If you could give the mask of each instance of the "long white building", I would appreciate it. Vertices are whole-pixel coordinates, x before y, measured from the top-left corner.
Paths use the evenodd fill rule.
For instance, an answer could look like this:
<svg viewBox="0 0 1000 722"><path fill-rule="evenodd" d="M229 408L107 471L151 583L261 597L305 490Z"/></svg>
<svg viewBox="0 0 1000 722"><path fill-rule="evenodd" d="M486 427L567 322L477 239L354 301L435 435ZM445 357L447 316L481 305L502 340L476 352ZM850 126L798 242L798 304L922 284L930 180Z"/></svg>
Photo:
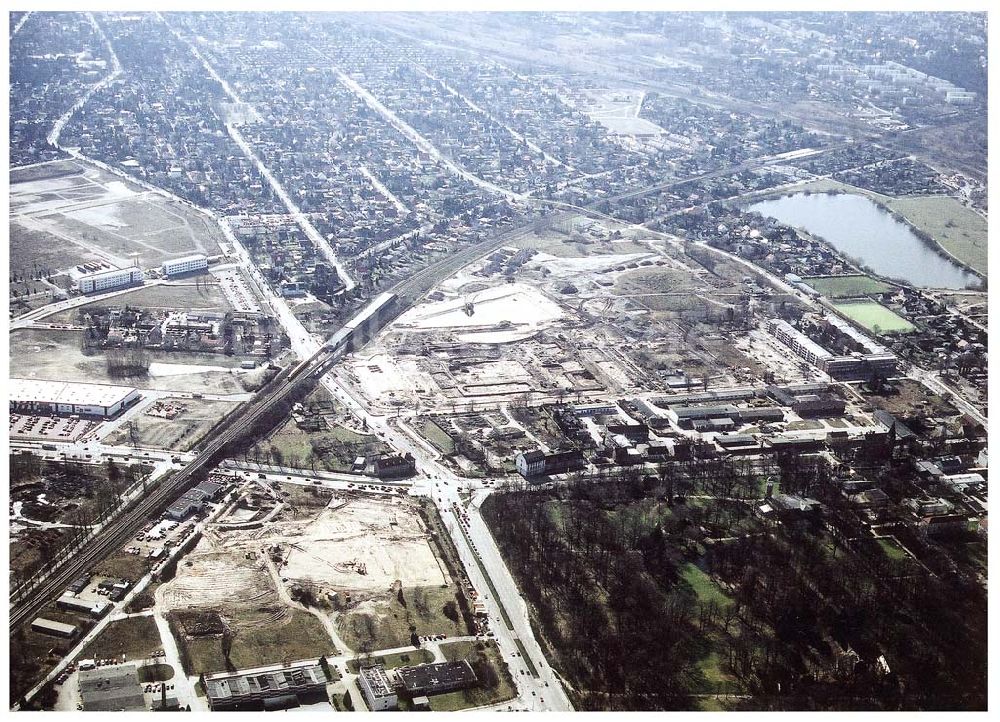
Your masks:
<svg viewBox="0 0 1000 722"><path fill-rule="evenodd" d="M196 271L207 269L208 265L208 258L203 254L196 254L165 261L162 265L162 275L169 276L179 275Z"/></svg>
<svg viewBox="0 0 1000 722"><path fill-rule="evenodd" d="M84 294L143 284L143 274L142 269L135 267L129 267L122 269L113 269L82 275L77 280L77 289Z"/></svg>
<svg viewBox="0 0 1000 722"><path fill-rule="evenodd" d="M33 412L71 414L108 417L114 416L140 399L139 391L133 387L27 379L11 379L9 383L10 411L14 413L29 413Z"/></svg>

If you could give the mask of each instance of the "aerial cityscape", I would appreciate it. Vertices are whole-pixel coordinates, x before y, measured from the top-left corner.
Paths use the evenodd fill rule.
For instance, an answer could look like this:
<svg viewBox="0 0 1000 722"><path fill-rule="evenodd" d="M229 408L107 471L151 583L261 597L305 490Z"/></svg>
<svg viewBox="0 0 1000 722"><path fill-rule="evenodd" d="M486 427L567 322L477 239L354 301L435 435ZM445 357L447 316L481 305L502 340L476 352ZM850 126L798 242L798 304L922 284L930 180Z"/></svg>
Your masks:
<svg viewBox="0 0 1000 722"><path fill-rule="evenodd" d="M9 12L9 709L105 711L854 711L987 710L987 214L987 12Z"/></svg>

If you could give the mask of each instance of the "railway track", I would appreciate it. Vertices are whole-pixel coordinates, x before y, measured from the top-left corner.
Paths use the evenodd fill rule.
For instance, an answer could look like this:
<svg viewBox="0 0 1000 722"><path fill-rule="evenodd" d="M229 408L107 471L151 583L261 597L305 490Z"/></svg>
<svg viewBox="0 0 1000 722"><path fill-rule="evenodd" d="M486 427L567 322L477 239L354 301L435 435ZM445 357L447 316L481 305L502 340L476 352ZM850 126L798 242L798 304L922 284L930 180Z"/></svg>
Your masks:
<svg viewBox="0 0 1000 722"><path fill-rule="evenodd" d="M325 345L286 374L275 379L273 388L262 398L251 402L246 412L216 430L215 435L203 445L199 455L184 468L169 477L136 505L120 516L74 556L47 577L33 590L20 594L10 609L10 629L20 625L44 606L48 600L67 587L71 581L126 543L146 521L152 515L186 489L198 475L217 461L216 456L226 445L236 440L301 383L313 380L324 373L345 347L347 342L333 346ZM585 208L557 211L529 224L467 247L438 262L416 272L391 288L389 292L398 296L394 310L382 319L384 324L420 298L441 280L501 246L527 237L566 215L573 215L598 206L594 203ZM615 201L643 195L696 179L711 177L741 169L767 164L759 160L685 179L675 180L614 196L603 201Z"/></svg>
<svg viewBox="0 0 1000 722"><path fill-rule="evenodd" d="M338 350L324 347L314 355L299 364L282 378L266 396L252 404L247 412L219 431L217 435L203 447L201 453L190 463L153 490L135 506L117 518L83 549L11 607L10 614L11 629L21 624L40 609L50 598L63 590L76 578L89 568L118 549L131 538L149 517L187 488L193 480L213 462L217 453L249 429L277 403L290 393L301 380L309 376L312 368L326 362L328 357L336 354Z"/></svg>
<svg viewBox="0 0 1000 722"><path fill-rule="evenodd" d="M23 593L11 604L9 624L11 630L22 624L84 572L120 548L131 539L148 519L189 487L199 474L211 468L219 452L228 444L239 438L301 383L308 382L320 376L347 346L346 340L340 344L323 346L288 372L272 381L273 388L263 397L251 402L245 413L216 430L216 435L203 445L198 456L185 467L169 477L134 506L113 521L75 555L31 590ZM503 234L494 239L468 247L439 262L417 272L394 287L391 292L401 299L394 312L385 316L382 321L387 322L435 285L437 281L503 244L524 237L540 226L537 222L530 226Z"/></svg>

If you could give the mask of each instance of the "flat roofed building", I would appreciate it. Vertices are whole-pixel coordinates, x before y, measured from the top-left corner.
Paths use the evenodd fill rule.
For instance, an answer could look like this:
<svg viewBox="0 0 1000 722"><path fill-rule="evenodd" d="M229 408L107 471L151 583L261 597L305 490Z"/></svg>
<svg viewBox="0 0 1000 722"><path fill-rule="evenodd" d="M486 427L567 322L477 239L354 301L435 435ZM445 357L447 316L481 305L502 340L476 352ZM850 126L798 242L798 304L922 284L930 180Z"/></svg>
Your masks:
<svg viewBox="0 0 1000 722"><path fill-rule="evenodd" d="M321 666L313 662L304 665L279 669L250 670L235 674L225 673L206 677L204 681L207 696L212 710L234 709L238 707L253 708L261 708L269 699L280 699L292 695L299 697L325 692L327 677Z"/></svg>
<svg viewBox="0 0 1000 722"><path fill-rule="evenodd" d="M135 267L130 267L123 269L114 269L82 275L77 280L77 287L80 292L85 294L143 284L143 274L142 269Z"/></svg>
<svg viewBox="0 0 1000 722"><path fill-rule="evenodd" d="M77 629L75 625L68 624L40 617L34 619L31 625L32 630L41 633L66 638L71 638L76 635Z"/></svg>
<svg viewBox="0 0 1000 722"><path fill-rule="evenodd" d="M168 276L179 275L196 271L207 269L208 265L208 258L203 254L194 254L188 256L164 261L161 268L163 275Z"/></svg>
<svg viewBox="0 0 1000 722"><path fill-rule="evenodd" d="M80 671L79 676L80 697L84 711L124 711L147 710L141 687L138 680L137 669L134 664L125 664L102 667Z"/></svg>
<svg viewBox="0 0 1000 722"><path fill-rule="evenodd" d="M83 591L88 585L91 579L90 575L86 574L77 578L68 588L70 593L77 594Z"/></svg>
<svg viewBox="0 0 1000 722"><path fill-rule="evenodd" d="M523 477L528 478L544 475L556 475L583 468L586 462L582 451L578 449L573 449L546 454L540 450L519 453L515 458L515 465L518 471Z"/></svg>
<svg viewBox="0 0 1000 722"><path fill-rule="evenodd" d="M477 683L478 679L467 660L420 665L397 669L397 675L404 689L411 695L434 695L467 688Z"/></svg>
<svg viewBox="0 0 1000 722"><path fill-rule="evenodd" d="M210 481L203 481L194 487L194 490L204 494L206 499L213 500L217 497L222 487L221 483Z"/></svg>
<svg viewBox="0 0 1000 722"><path fill-rule="evenodd" d="M69 611L86 613L93 617L98 618L102 616L109 610L110 606L108 602L103 601L95 601L82 599L68 594L65 594L57 600L57 607Z"/></svg>
<svg viewBox="0 0 1000 722"><path fill-rule="evenodd" d="M199 485L183 494L179 499L169 506L166 512L167 516L176 521L180 521L186 518L191 514L201 510L206 500L212 497L205 491L201 490Z"/></svg>
<svg viewBox="0 0 1000 722"><path fill-rule="evenodd" d="M767 322L767 329L780 341L808 362L818 366L832 357L831 353L785 321L777 319L772 319Z"/></svg>
<svg viewBox="0 0 1000 722"><path fill-rule="evenodd" d="M360 669L358 680L367 707L371 711L383 711L394 709L397 704L397 696L385 670L381 664Z"/></svg>
<svg viewBox="0 0 1000 722"><path fill-rule="evenodd" d="M9 381L9 400L11 412L20 413L40 412L45 413L64 413L94 416L112 417L140 399L139 391L132 387L98 384L78 383L14 378Z"/></svg>

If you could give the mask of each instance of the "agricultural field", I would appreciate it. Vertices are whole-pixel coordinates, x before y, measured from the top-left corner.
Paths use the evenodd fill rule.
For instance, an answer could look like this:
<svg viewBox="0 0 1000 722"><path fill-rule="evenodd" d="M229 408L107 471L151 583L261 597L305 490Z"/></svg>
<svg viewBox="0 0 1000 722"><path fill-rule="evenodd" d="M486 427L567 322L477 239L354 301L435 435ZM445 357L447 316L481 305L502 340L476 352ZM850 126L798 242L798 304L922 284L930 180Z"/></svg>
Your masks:
<svg viewBox="0 0 1000 722"><path fill-rule="evenodd" d="M239 403L226 401L164 398L145 413L134 417L132 421L124 424L104 439L105 443L117 445L131 445L134 440L138 446L177 451L189 451L219 421L236 409ZM168 405L180 410L170 418L152 415L149 411Z"/></svg>
<svg viewBox="0 0 1000 722"><path fill-rule="evenodd" d="M845 298L855 298L881 294L892 290L893 286L863 274L854 274L852 275L826 276L815 276L802 278L804 282L826 297L834 299Z"/></svg>
<svg viewBox="0 0 1000 722"><path fill-rule="evenodd" d="M879 303L868 301L860 302L846 302L833 304L836 309L876 335L900 333L909 333L917 329L913 324Z"/></svg>
<svg viewBox="0 0 1000 722"><path fill-rule="evenodd" d="M981 274L987 275L987 219L962 204L957 198L946 196L924 197L896 198L887 204L891 209L901 214L916 227L925 231L947 251Z"/></svg>
<svg viewBox="0 0 1000 722"><path fill-rule="evenodd" d="M143 267L157 267L166 259L193 253L218 254L222 233L211 219L165 197L151 193L110 173L77 161L64 161L65 174L39 179L23 178L14 173L11 180L11 226L17 252L12 269L28 270L37 264L47 268L66 269L81 260L102 259L120 267L127 266L136 259ZM54 255L52 248L65 249L65 255Z"/></svg>

